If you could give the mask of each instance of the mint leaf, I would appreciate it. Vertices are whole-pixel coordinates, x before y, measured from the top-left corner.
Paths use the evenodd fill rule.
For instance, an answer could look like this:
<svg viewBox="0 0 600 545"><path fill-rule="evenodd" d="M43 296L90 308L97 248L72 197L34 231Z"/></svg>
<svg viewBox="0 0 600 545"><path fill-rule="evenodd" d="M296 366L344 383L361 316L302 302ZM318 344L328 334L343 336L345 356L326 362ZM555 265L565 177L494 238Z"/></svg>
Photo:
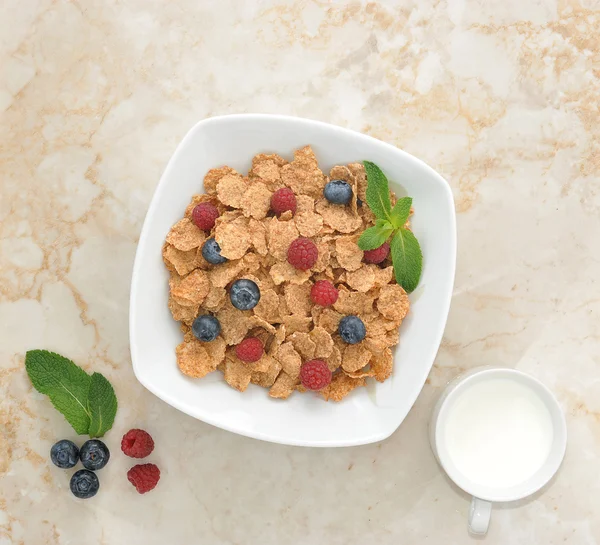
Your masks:
<svg viewBox="0 0 600 545"><path fill-rule="evenodd" d="M361 235L357 243L361 250L370 250L378 248L389 238L395 228L387 220L376 220L375 226L366 229Z"/></svg>
<svg viewBox="0 0 600 545"><path fill-rule="evenodd" d="M385 175L378 166L373 163L368 161L363 161L367 177L366 201L369 207L374 214L378 219L384 219L389 221L391 218L391 208L388 181Z"/></svg>
<svg viewBox="0 0 600 545"><path fill-rule="evenodd" d="M87 404L87 399L91 381L91 377L82 369L71 361L57 354L44 350L33 350L27 352L25 362L26 369L33 386L41 393L47 395L54 406L66 419L77 434L87 434L90 423L90 415Z"/></svg>
<svg viewBox="0 0 600 545"><path fill-rule="evenodd" d="M88 433L90 437L102 437L113 425L117 409L117 399L114 390L110 383L102 374L94 372L91 378L91 382L88 394L87 405L91 420L90 423Z"/></svg>
<svg viewBox="0 0 600 545"><path fill-rule="evenodd" d="M422 265L422 254L419 243L412 232L407 229L399 229L392 239L390 246L393 265L396 281L400 285L409 293L413 291L417 287L421 275Z"/></svg>
<svg viewBox="0 0 600 545"><path fill-rule="evenodd" d="M81 435L88 434L92 437L101 437L112 427L117 409L117 400L112 386L104 376L95 372L91 377L82 369L70 360L55 353L44 350L33 350L26 353L25 364L28 375L34 387L41 393L47 395L54 406L66 419L77 433Z"/></svg>
<svg viewBox="0 0 600 545"><path fill-rule="evenodd" d="M397 200L395 205L391 212L391 221L394 227L399 228L403 227L406 223L410 214L410 210L412 205L412 197L404 197Z"/></svg>

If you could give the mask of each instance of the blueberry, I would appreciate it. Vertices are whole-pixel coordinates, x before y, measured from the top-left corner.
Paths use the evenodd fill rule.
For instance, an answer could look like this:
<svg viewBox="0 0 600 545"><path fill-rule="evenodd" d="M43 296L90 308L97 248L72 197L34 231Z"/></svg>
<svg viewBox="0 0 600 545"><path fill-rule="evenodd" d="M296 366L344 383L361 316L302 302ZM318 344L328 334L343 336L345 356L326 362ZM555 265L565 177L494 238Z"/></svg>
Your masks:
<svg viewBox="0 0 600 545"><path fill-rule="evenodd" d="M363 201L359 198L357 198L357 207L360 208L363 206Z"/></svg>
<svg viewBox="0 0 600 545"><path fill-rule="evenodd" d="M83 499L87 499L95 496L99 489L99 480L95 473L85 468L74 473L70 481L70 488L73 494L78 498Z"/></svg>
<svg viewBox="0 0 600 545"><path fill-rule="evenodd" d="M210 237L212 238L207 239L202 248L202 255L206 261L212 264L220 264L224 263L228 261L228 259L220 255L221 250L219 245L216 241L214 237Z"/></svg>
<svg viewBox="0 0 600 545"><path fill-rule="evenodd" d="M110 456L109 450L103 442L99 440L92 439L85 442L80 449L80 458L83 465L86 469L93 470L95 471L103 468L108 463Z"/></svg>
<svg viewBox="0 0 600 545"><path fill-rule="evenodd" d="M240 279L233 283L230 289L230 299L234 307L235 307L241 310L249 310L255 307L258 303L260 299L260 291L256 283L247 279Z"/></svg>
<svg viewBox="0 0 600 545"><path fill-rule="evenodd" d="M338 326L338 332L343 341L349 344L355 344L363 340L366 335L366 329L362 320L356 316L350 315L341 319Z"/></svg>
<svg viewBox="0 0 600 545"><path fill-rule="evenodd" d="M346 181L340 180L333 180L326 184L323 192L324 196L330 203L346 205L352 200L352 188Z"/></svg>
<svg viewBox="0 0 600 545"><path fill-rule="evenodd" d="M74 467L79 460L79 449L72 441L66 440L60 440L52 446L50 453L52 462L58 467L62 469L66 469Z"/></svg>
<svg viewBox="0 0 600 545"><path fill-rule="evenodd" d="M201 315L195 319L192 325L192 332L197 339L204 342L209 342L214 340L219 335L221 328L219 320L213 316L209 315Z"/></svg>

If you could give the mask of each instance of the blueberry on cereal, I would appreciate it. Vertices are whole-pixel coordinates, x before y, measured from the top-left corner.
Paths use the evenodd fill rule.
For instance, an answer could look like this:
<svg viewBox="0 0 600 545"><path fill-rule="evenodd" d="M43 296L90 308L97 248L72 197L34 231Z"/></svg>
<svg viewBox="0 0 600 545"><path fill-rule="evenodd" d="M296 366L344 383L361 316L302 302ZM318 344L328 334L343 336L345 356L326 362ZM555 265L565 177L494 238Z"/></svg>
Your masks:
<svg viewBox="0 0 600 545"><path fill-rule="evenodd" d="M340 204L345 205L349 204L352 198L352 188L346 181L340 180L333 180L326 184L323 193L326 200L333 204Z"/></svg>
<svg viewBox="0 0 600 545"><path fill-rule="evenodd" d="M221 326L219 321L216 317L209 315L201 315L195 319L192 325L192 332L197 339L204 342L211 342L218 336L221 330Z"/></svg>
<svg viewBox="0 0 600 545"><path fill-rule="evenodd" d="M202 248L202 255L205 260L212 264L220 264L224 263L229 260L221 255L221 249L219 245L216 241L214 237L210 237L212 238L207 239Z"/></svg>
<svg viewBox="0 0 600 545"><path fill-rule="evenodd" d="M256 283L248 279L240 279L233 283L230 289L230 298L232 305L240 310L249 310L255 307L258 303L260 299L260 291Z"/></svg>
<svg viewBox="0 0 600 545"><path fill-rule="evenodd" d="M362 320L357 316L350 315L341 319L338 326L338 332L343 341L349 344L357 344L365 338L366 334L366 329Z"/></svg>

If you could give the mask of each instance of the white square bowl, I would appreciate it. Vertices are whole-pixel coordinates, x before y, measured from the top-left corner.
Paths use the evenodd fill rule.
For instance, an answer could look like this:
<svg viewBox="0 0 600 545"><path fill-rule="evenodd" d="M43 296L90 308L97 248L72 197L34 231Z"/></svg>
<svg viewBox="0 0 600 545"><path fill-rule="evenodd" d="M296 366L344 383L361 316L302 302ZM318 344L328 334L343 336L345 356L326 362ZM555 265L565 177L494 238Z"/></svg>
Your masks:
<svg viewBox="0 0 600 545"><path fill-rule="evenodd" d="M263 440L292 445L328 447L367 444L385 439L397 429L414 403L428 375L440 343L448 314L454 279L456 254L456 230L453 198L447 182L422 161L390 145L365 135L332 125L300 118L254 114L210 118L197 123L188 133L175 151L157 187L142 229L133 270L130 305L130 342L133 367L136 377L147 389L172 406L205 422L236 433ZM193 194L202 192L202 180L207 170L227 164L241 172L247 172L256 153L275 152L291 160L293 150L311 144L323 171L327 172L333 165L368 160L378 164L387 175L395 192L412 196L415 210L412 227L422 247L424 267L420 285L411 296L411 312L400 328L401 341L395 351L393 376L384 383L373 382L366 388L357 389L340 403L326 402L313 395L293 395L286 401L270 399L266 390L251 384L246 392L240 393L225 384L219 372L200 379L189 379L180 372L176 363L175 348L182 340L182 335L168 308L168 273L162 261L162 244L171 226L180 219Z"/></svg>

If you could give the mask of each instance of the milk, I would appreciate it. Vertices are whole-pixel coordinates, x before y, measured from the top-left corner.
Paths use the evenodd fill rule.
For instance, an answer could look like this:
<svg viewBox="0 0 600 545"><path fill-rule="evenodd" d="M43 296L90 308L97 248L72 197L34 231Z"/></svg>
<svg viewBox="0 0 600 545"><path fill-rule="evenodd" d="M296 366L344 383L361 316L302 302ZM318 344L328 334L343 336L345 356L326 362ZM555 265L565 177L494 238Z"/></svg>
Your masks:
<svg viewBox="0 0 600 545"><path fill-rule="evenodd" d="M544 464L550 452L553 439L553 425L550 412L534 390L513 379L497 378L483 379L466 387L447 409L444 427L444 442L450 459L458 471L476 485L498 488L507 488L525 482Z"/></svg>

